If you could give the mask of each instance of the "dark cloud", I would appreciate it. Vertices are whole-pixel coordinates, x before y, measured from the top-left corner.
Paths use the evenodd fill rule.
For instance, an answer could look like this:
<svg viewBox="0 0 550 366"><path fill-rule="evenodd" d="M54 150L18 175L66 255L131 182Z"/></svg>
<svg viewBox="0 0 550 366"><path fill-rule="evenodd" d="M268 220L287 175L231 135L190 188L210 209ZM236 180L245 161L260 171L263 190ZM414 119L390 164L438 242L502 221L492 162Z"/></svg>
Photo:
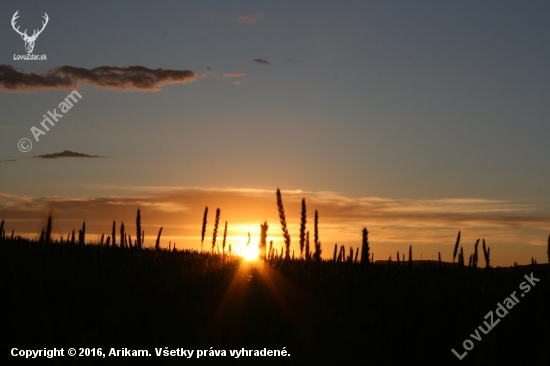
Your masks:
<svg viewBox="0 0 550 366"><path fill-rule="evenodd" d="M263 64L270 64L269 61L262 59L258 59L260 58L253 60L253 62Z"/></svg>
<svg viewBox="0 0 550 366"><path fill-rule="evenodd" d="M23 90L46 89L68 89L75 88L82 84L88 84L100 88L127 91L159 91L161 86L168 84L180 84L196 80L196 75L191 71L185 70L150 69L143 66L132 66L124 68L113 66L103 66L91 69L80 68L67 65L51 69L42 74L20 72L11 66L2 64L0 68L0 88L16 91Z"/></svg>
<svg viewBox="0 0 550 366"><path fill-rule="evenodd" d="M6 160L0 160L0 164L2 162L14 162L17 160L15 159L8 159Z"/></svg>
<svg viewBox="0 0 550 366"><path fill-rule="evenodd" d="M40 155L36 155L32 157L35 158L52 159L68 157L77 158L105 158L105 157L97 155L91 155L65 150L65 151L58 153Z"/></svg>

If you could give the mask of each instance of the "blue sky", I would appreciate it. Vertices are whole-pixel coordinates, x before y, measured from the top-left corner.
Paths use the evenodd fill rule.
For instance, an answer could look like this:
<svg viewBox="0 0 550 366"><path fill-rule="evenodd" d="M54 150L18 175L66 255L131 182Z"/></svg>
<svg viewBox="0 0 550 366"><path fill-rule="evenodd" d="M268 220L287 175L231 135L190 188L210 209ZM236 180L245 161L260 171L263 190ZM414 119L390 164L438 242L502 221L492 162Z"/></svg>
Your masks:
<svg viewBox="0 0 550 366"><path fill-rule="evenodd" d="M375 197L391 200L491 200L522 208L521 214L550 219L550 198L548 193L550 146L546 140L550 133L550 6L548 2L486 1L452 2L430 1L284 2L134 1L106 2L4 1L2 6L0 63L24 73L40 73L66 65L88 69L108 65L122 68L137 65L152 69L189 70L196 74L195 81L160 86L158 91L129 91L108 89L80 82L77 89L84 97L37 143L29 130L42 121L42 115L56 107L72 89L0 90L0 193L14 197L67 199L133 195L136 191L128 187L141 187L140 195L152 194L155 189L202 188L304 191L316 196L318 192L335 192L352 200ZM45 11L50 21L37 39L34 54L47 54L47 61L14 61L13 54L26 54L23 42L9 22L17 9L21 28L39 28ZM550 226L542 220L533 225L537 232L528 234L520 224L514 238L526 237L525 242L543 244ZM43 159L30 157L67 151L108 157L104 159L63 158ZM32 151L22 154L16 146L23 136L33 141ZM453 237L462 224L447 223ZM463 209L450 203L445 207L448 212ZM478 206L471 215L488 210ZM361 225L369 226L368 214ZM10 214L5 203L3 215Z"/></svg>

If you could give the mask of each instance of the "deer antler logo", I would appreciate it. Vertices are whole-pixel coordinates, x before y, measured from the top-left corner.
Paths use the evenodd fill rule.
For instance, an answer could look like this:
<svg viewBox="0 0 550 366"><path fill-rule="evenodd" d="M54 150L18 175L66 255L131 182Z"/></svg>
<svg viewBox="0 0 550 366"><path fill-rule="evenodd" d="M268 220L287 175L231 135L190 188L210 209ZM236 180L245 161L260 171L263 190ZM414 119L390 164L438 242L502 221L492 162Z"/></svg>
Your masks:
<svg viewBox="0 0 550 366"><path fill-rule="evenodd" d="M13 28L16 32L20 34L25 43L25 47L28 54L32 53L37 38L45 28L47 24L49 19L46 13L44 17L46 22L42 22L43 26L40 31L34 30L33 35L29 37L26 33L26 28L24 32L19 31L19 25L17 29L15 24L18 17L18 11L16 11L12 18L11 23Z"/></svg>

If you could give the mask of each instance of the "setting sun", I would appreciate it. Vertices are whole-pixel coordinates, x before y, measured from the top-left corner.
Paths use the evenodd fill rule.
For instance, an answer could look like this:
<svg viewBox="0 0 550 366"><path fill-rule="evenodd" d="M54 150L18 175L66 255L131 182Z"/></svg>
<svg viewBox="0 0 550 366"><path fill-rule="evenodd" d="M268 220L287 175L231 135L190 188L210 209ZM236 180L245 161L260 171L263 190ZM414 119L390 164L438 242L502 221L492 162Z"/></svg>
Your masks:
<svg viewBox="0 0 550 366"><path fill-rule="evenodd" d="M256 245L251 244L244 248L242 255L244 259L248 261L257 260L259 255L259 249L257 245Z"/></svg>
<svg viewBox="0 0 550 366"><path fill-rule="evenodd" d="M259 225L247 223L243 224L237 225L232 229L237 233L231 239L237 242L241 242L240 248L236 254L241 255L244 259L248 261L257 260L259 255L258 241L259 231Z"/></svg>

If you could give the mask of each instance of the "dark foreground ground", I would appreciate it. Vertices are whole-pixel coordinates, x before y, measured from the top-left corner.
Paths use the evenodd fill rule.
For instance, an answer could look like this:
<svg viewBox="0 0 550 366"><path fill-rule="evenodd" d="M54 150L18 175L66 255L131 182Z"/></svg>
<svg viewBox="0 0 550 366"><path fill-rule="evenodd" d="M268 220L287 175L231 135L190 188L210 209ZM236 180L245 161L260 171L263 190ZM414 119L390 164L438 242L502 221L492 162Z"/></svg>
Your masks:
<svg viewBox="0 0 550 366"><path fill-rule="evenodd" d="M375 265L364 269L360 264L274 260L268 263L243 262L238 259L192 252L176 252L52 244L47 245L23 240L0 241L0 282L2 357L9 364L201 364L291 364L310 365L354 361L372 365L550 365L550 278L548 265L517 267L507 271L500 269L441 268L437 266ZM151 357L68 357L69 348L100 348L107 354L111 348L147 349ZM9 355L13 347L21 349L65 348L65 357L27 360ZM286 350L290 357L231 357L229 350ZM170 356L156 357L155 348L194 350L193 358ZM501 319L494 311L514 292L519 301ZM487 335L478 330L480 340L474 340L476 328L492 321L484 318L491 310L496 324ZM520 286L531 273L540 280L526 294ZM474 347L461 361L450 351L454 348L460 355L465 352L463 342L470 338ZM211 356L195 357L197 350L226 350L226 356Z"/></svg>

